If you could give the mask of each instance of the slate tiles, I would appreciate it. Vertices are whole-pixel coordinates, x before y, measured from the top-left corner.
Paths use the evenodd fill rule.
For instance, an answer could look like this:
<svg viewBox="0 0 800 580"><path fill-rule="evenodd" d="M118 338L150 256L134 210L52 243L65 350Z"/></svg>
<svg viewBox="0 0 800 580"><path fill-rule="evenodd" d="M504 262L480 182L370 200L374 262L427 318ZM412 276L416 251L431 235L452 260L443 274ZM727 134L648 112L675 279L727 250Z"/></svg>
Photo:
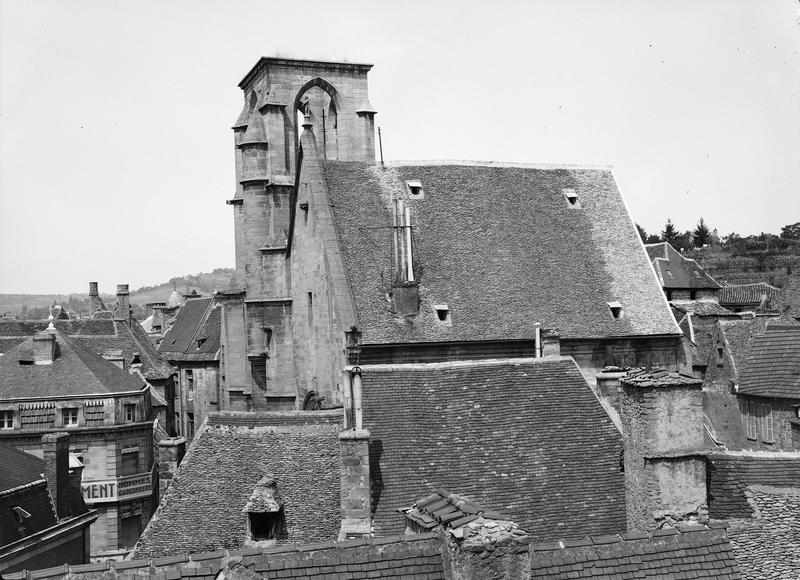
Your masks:
<svg viewBox="0 0 800 580"><path fill-rule="evenodd" d="M423 580L443 580L444 574L439 538L434 534L421 534L413 536L397 536L368 540L353 540L261 548L227 550L159 558L61 567L31 572L29 578L63 578L68 574L73 580L92 580L111 577L127 580L178 580L182 578L213 580L223 569L229 577L260 579L358 580L372 578ZM3 576L13 580L23 579L25 575L18 573Z"/></svg>
<svg viewBox="0 0 800 580"><path fill-rule="evenodd" d="M708 456L708 489L709 513L711 517L721 519L754 517L753 505L749 498L748 486L767 486L781 488L797 488L800 484L800 457L787 454L763 452L759 453L713 453Z"/></svg>
<svg viewBox="0 0 800 580"><path fill-rule="evenodd" d="M619 465L622 438L590 389L573 360L561 357L549 359L517 359L485 362L362 366L364 424L370 431L370 467L375 530L378 535L403 532L405 518L396 510L440 487L456 490L488 509L501 513L529 532L533 538L611 532L626 527L624 477Z"/></svg>
<svg viewBox="0 0 800 580"><path fill-rule="evenodd" d="M646 244L645 248L662 285L665 289L717 289L722 288L696 261L685 257L667 242L653 244Z"/></svg>
<svg viewBox="0 0 800 580"><path fill-rule="evenodd" d="M275 478L284 507L288 537L281 541L292 543L332 540L337 537L340 526L340 455L338 434L342 427L341 410L328 411L269 413L230 413L211 414L196 434L171 486L135 548L135 557L155 557L219 549L243 548L246 538L246 515L242 511L260 479L269 473Z"/></svg>
<svg viewBox="0 0 800 580"><path fill-rule="evenodd" d="M187 301L177 313L175 321L166 334L159 347L159 352L169 360L217 360L220 344L220 330L221 308L214 308L213 298L195 298Z"/></svg>
<svg viewBox="0 0 800 580"><path fill-rule="evenodd" d="M770 324L764 333L753 338L749 354L740 373L739 393L759 396L794 399L800 399L800 325L780 325Z"/></svg>
<svg viewBox="0 0 800 580"><path fill-rule="evenodd" d="M365 344L455 341L518 340L533 339L536 321L567 339L679 333L609 169L511 167L487 164L398 165L383 169L366 164L322 161L339 241ZM419 180L424 188L424 199L408 199L411 214L414 263L421 301L419 314L412 320L397 320L386 297L392 290L392 195L405 195L407 180ZM448 304L451 324L440 324L435 308L436 304ZM626 315L615 319L608 305L612 301L620 301ZM576 191L581 204L572 207L563 191Z"/></svg>

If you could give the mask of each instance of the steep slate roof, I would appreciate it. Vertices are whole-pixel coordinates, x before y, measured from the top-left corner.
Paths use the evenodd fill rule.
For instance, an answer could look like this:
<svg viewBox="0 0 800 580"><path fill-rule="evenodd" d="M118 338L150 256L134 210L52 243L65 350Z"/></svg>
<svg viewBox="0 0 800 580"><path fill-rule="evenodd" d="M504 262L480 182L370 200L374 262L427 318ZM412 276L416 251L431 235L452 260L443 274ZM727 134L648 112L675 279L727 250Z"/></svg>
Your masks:
<svg viewBox="0 0 800 580"><path fill-rule="evenodd" d="M718 289L722 287L709 275L703 269L694 259L687 258L666 242L654 244L645 244L648 255L652 261L653 268L663 287L667 289Z"/></svg>
<svg viewBox="0 0 800 580"><path fill-rule="evenodd" d="M749 495L748 488L754 486L767 486L771 488L792 488L797 492L800 488L800 453L767 452L723 452L708 455L708 489L709 513L711 517L723 519L756 517Z"/></svg>
<svg viewBox="0 0 800 580"><path fill-rule="evenodd" d="M57 523L55 512L46 483L43 479L44 461L11 447L0 444L0 506L0 547L15 541L27 535L43 530ZM12 511L14 507L22 508L32 516L25 521L25 533L20 533ZM12 493L3 493L15 488L22 488Z"/></svg>
<svg viewBox="0 0 800 580"><path fill-rule="evenodd" d="M124 321L105 319L82 319L78 320L55 320L54 325L62 334L67 335L99 355L109 350L121 350L128 365L135 353L139 353L142 364L141 371L145 378L155 380L169 378L174 372L171 366L159 357L158 353L136 320L129 326ZM0 353L5 353L47 327L49 321L29 321L21 322L0 320Z"/></svg>
<svg viewBox="0 0 800 580"><path fill-rule="evenodd" d="M767 326L765 333L754 337L749 354L740 373L739 394L795 399L800 399L800 325L772 325Z"/></svg>
<svg viewBox="0 0 800 580"><path fill-rule="evenodd" d="M718 294L718 299L721 304L727 304L735 306L744 306L752 304L759 304L763 301L766 304L776 297L781 290L767 283L753 283L755 284L729 285L722 286Z"/></svg>
<svg viewBox="0 0 800 580"><path fill-rule="evenodd" d="M274 475L284 507L289 543L335 540L340 529L340 455L338 435L342 428L342 411L211 413L196 434L173 482L135 548L135 557L152 557L244 547L247 516L242 511L259 480L267 473Z"/></svg>
<svg viewBox="0 0 800 580"><path fill-rule="evenodd" d="M649 533L632 533L535 544L531 547L531 580L560 580L590 578L597 580L615 580L683 578L711 578L721 580L735 580L742 577L731 545L725 532L727 524L712 522L709 527L697 525L679 525L680 529L672 528L653 531Z"/></svg>
<svg viewBox="0 0 800 580"><path fill-rule="evenodd" d="M221 577L254 580L293 579L336 580L360 580L366 578L377 578L395 580L444 580L444 574L439 537L435 534L427 533L410 536L404 535L382 538L362 539L299 545L212 552L187 554L151 559L128 560L120 562L109 561L91 564L64 566L34 571L28 577L23 573L3 574L9 580L21 580L65 577L68 571L70 580L95 580L106 577L162 580L166 578L191 578L195 580L214 580ZM222 570L225 576L218 576Z"/></svg>
<svg viewBox="0 0 800 580"><path fill-rule="evenodd" d="M20 360L32 358L33 339L24 342L0 358L0 398L4 399L99 394L135 391L145 388L145 384L140 378L125 371L91 351L73 339L55 330L57 355L50 365L20 364Z"/></svg>
<svg viewBox="0 0 800 580"><path fill-rule="evenodd" d="M535 537L605 533L626 528L624 474L620 473L621 437L571 358L556 358L405 365L362 365L364 426L370 430L370 462L374 524L377 535L404 531L404 517L395 511L438 487L456 489L476 502L511 519Z"/></svg>
<svg viewBox="0 0 800 580"><path fill-rule="evenodd" d="M517 339L531 339L535 322L557 330L564 339L679 333L609 169L547 168L465 163L393 166L384 169L367 164L323 161L324 174L364 344ZM393 277L391 235L393 194L407 197L405 180L421 180L425 199L408 199L413 227L414 263L421 301L420 312L412 321L398 321L387 300ZM433 305L448 304L452 325L441 325ZM625 313L616 320L607 305L611 301L621 301ZM563 189L577 191L580 207L569 205Z"/></svg>
<svg viewBox="0 0 800 580"><path fill-rule="evenodd" d="M160 354L170 360L217 360L220 346L220 331L221 311L220 307L214 307L213 298L198 298L189 300L181 307L176 316L175 321L167 332L158 349Z"/></svg>
<svg viewBox="0 0 800 580"><path fill-rule="evenodd" d="M753 337L764 332L765 322L757 318L740 320L720 320L718 323L720 331L733 363L733 370L734 379L738 380L744 365L744 363L750 352Z"/></svg>

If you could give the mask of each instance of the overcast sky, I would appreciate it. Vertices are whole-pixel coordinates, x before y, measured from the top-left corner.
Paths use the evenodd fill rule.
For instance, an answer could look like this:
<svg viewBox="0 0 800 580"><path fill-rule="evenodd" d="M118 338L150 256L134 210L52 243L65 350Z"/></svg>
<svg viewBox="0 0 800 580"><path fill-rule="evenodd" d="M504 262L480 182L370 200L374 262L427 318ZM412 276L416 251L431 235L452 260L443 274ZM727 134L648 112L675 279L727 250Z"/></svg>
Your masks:
<svg viewBox="0 0 800 580"><path fill-rule="evenodd" d="M243 104L238 82L262 55L371 62L370 100L378 111L386 160L449 159L613 165L621 191L635 220L655 233L669 216L681 230L690 229L701 215L722 234L773 232L800 219L800 4L796 0L467 2L219 1L0 1L0 292L86 292L89 280L99 280L102 291L113 292L115 283L128 283L134 288L234 264L232 209L223 203L235 192L232 126Z"/></svg>

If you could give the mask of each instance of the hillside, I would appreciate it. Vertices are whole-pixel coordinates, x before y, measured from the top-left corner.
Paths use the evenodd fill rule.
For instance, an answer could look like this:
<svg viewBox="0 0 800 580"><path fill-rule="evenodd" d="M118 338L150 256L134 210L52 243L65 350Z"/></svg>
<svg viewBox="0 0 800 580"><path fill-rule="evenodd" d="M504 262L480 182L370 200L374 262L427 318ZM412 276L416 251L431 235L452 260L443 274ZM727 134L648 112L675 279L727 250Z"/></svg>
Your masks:
<svg viewBox="0 0 800 580"><path fill-rule="evenodd" d="M134 310L134 316L140 319L144 317L144 305L153 302L165 302L174 288L181 293L190 293L194 291L207 297L216 291L227 287L234 272L233 268L217 268L211 272L176 277L158 285L142 287L131 291L130 300ZM7 316L25 319L45 319L49 314L50 305L61 304L71 314L76 313L87 316L89 309L88 293L74 293L72 294L0 294L0 316ZM109 307L116 303L116 295L101 291L101 299Z"/></svg>
<svg viewBox="0 0 800 580"><path fill-rule="evenodd" d="M696 260L709 274L722 284L741 284L767 282L780 288L792 274L800 271L800 240L786 239L767 234L729 241L721 245L710 245L704 248L695 248L687 251L685 255Z"/></svg>

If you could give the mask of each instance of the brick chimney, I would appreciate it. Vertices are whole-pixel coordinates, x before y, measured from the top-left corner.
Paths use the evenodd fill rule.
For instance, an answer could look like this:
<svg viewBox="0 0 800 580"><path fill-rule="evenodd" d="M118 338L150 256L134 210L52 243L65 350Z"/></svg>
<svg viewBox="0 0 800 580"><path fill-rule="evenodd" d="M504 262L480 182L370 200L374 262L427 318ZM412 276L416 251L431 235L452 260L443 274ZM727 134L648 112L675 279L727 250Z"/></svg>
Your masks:
<svg viewBox="0 0 800 580"><path fill-rule="evenodd" d="M49 329L34 336L33 341L33 347L34 361L35 365L51 365L57 356L57 348L55 333L55 329Z"/></svg>
<svg viewBox="0 0 800 580"><path fill-rule="evenodd" d="M115 313L115 319L123 320L130 324L131 318L131 311L129 297L129 284L118 284L116 293L117 297L117 309Z"/></svg>
<svg viewBox="0 0 800 580"><path fill-rule="evenodd" d="M43 453L43 458L45 462L45 475L48 487L58 518L62 519L71 516L70 501L69 449L69 433L62 432L60 433L49 433L44 435L41 440Z"/></svg>
<svg viewBox="0 0 800 580"><path fill-rule="evenodd" d="M179 465L185 455L186 443L186 439L182 437L169 437L158 442L158 463L159 485L159 497L163 498L175 477Z"/></svg>
<svg viewBox="0 0 800 580"><path fill-rule="evenodd" d="M366 537L371 534L370 473L368 448L370 433L365 429L355 429L341 432L339 436L341 459L340 477L341 497L341 526L339 534L339 540Z"/></svg>
<svg viewBox="0 0 800 580"><path fill-rule="evenodd" d="M619 409L623 427L625 480L626 484L626 509L629 529L641 531L672 527L679 522L705 523L708 519L703 425L702 380L673 371L633 371L620 379Z"/></svg>
<svg viewBox="0 0 800 580"><path fill-rule="evenodd" d="M98 282L89 282L89 306L90 316L92 315L97 311L102 309L102 304L99 295Z"/></svg>

